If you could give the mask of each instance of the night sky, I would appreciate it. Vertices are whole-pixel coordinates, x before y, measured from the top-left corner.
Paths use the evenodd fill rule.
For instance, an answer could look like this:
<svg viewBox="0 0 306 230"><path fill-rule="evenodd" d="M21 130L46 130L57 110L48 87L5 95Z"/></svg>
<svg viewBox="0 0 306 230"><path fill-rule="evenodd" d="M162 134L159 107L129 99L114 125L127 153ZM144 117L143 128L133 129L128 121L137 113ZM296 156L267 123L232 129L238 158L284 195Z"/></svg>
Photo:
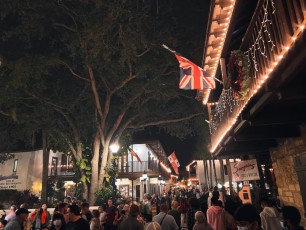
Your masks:
<svg viewBox="0 0 306 230"><path fill-rule="evenodd" d="M170 47L174 49L182 55L188 58L197 64L201 66L205 39L205 35L208 17L210 5L210 0L191 0L189 1L177 1L175 12L175 14L180 15L179 23L183 24L187 31L182 30L178 31L178 39L184 39L179 43L184 44L184 41L192 42L196 48L190 49L187 44L183 47L174 47L170 44L166 44ZM200 145L199 137L195 136L188 137L183 140L170 136L163 132L159 133L158 131L150 129L139 133L134 138L138 140L159 140L168 156L174 151L175 151L180 164L180 171L184 171L186 165L190 163L194 158L196 145ZM179 64L177 62L177 68L179 68ZM174 63L177 60L173 59Z"/></svg>

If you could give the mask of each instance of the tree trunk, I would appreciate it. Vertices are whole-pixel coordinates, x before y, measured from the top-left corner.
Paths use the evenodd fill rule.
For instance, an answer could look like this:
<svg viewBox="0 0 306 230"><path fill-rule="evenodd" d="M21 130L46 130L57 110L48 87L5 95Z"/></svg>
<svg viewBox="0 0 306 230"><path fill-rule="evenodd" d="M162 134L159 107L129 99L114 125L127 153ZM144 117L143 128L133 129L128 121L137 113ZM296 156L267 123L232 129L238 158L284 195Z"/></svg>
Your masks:
<svg viewBox="0 0 306 230"><path fill-rule="evenodd" d="M94 184L98 185L99 181L99 160L100 144L100 137L98 133L97 133L95 137L93 149L93 157L91 162L92 168L92 172L90 184ZM95 199L95 192L98 190L91 186L89 193L89 201L90 205L94 205Z"/></svg>
<svg viewBox="0 0 306 230"><path fill-rule="evenodd" d="M47 201L47 192L48 174L49 154L49 151L47 147L47 139L46 132L44 131L42 131L43 153L43 159L42 176L42 182L41 199L42 203L48 202Z"/></svg>
<svg viewBox="0 0 306 230"><path fill-rule="evenodd" d="M103 147L102 158L101 167L100 165L99 180L98 187L101 187L103 184L105 173L105 168L107 164L109 155L109 144L105 144Z"/></svg>

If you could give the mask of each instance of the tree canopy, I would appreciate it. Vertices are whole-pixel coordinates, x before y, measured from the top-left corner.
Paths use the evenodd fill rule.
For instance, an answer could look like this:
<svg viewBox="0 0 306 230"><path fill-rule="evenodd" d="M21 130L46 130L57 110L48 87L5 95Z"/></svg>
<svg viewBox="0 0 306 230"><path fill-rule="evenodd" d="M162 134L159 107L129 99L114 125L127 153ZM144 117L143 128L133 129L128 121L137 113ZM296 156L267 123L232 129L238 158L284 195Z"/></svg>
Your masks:
<svg viewBox="0 0 306 230"><path fill-rule="evenodd" d="M178 65L173 55L160 47L164 43L191 54L190 50L201 49L196 56L198 60L202 52L202 44L192 43L192 36L198 37L200 33L190 33L195 30L187 26L189 14L183 22L180 18L176 0L155 1L134 1L118 0L114 1L86 0L71 1L59 0L44 1L34 0L29 1L3 0L0 12L0 56L1 60L0 73L0 121L2 126L12 127L17 124L25 130L25 136L30 139L39 129L47 131L50 148L71 152L77 161L84 158L84 147L91 146L91 169L90 188L91 200L94 193L103 182L105 166L110 156L108 149L111 142L119 140L126 130L138 131L150 126L159 126L171 134L181 137L193 134L204 126L205 111L201 103L195 100L195 92L178 90L179 76ZM199 25L198 31L204 31L203 20L199 20ZM193 17L205 18L202 11ZM193 1L195 9L200 1Z"/></svg>

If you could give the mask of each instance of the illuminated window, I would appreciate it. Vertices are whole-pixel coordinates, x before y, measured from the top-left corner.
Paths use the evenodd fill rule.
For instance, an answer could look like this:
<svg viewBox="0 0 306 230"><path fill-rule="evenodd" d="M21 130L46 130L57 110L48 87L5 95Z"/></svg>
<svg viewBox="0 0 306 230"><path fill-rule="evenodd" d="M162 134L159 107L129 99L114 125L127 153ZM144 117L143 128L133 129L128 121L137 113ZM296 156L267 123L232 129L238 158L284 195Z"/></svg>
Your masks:
<svg viewBox="0 0 306 230"><path fill-rule="evenodd" d="M19 159L15 159L14 161L13 168L13 172L17 172L18 160Z"/></svg>

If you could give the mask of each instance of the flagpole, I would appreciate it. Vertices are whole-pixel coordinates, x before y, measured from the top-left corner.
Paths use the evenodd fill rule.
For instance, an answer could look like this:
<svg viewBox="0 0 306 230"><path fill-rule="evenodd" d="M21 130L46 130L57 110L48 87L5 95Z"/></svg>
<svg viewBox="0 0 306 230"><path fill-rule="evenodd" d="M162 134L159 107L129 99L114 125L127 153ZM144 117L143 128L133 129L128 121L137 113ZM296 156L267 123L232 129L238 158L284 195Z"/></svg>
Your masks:
<svg viewBox="0 0 306 230"><path fill-rule="evenodd" d="M173 53L175 53L177 52L171 49L167 46L164 44L162 44L162 47ZM215 77L212 77L213 79L217 81L221 84L222 84L224 83ZM199 67L201 70L207 72L205 70L200 67Z"/></svg>

